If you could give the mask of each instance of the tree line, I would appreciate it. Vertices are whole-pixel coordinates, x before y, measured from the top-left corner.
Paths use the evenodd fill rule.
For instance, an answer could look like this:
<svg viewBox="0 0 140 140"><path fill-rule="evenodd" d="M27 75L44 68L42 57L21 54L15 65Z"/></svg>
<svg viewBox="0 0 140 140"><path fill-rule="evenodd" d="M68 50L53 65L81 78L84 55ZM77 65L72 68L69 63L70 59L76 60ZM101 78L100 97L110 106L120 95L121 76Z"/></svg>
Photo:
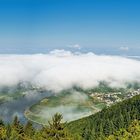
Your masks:
<svg viewBox="0 0 140 140"><path fill-rule="evenodd" d="M132 122L134 119L140 120L140 95L138 95L130 99L124 100L124 101L111 106L112 107L105 108L101 111L95 114L85 118L69 123L68 126L69 129L72 134L79 135L81 139L88 140L103 140L110 135L111 135L115 132L123 128L126 129Z"/></svg>
<svg viewBox="0 0 140 140"><path fill-rule="evenodd" d="M106 138L106 140L140 140L140 121L139 120L136 120L132 121L132 123L126 128L122 128L119 130L115 132L111 135Z"/></svg>
<svg viewBox="0 0 140 140"><path fill-rule="evenodd" d="M49 122L48 125L43 126L39 129L34 128L32 123L29 120L25 125L21 124L17 116L14 118L13 122L9 124L5 124L1 119L0 124L0 140L119 140L123 140L128 137L133 140L133 135L136 135L136 139L139 139L140 129L140 95L137 95L137 96L111 106L112 107L105 108L101 111L93 115L68 123L61 123L62 118L63 118L61 114L56 113L52 118L52 121Z"/></svg>
<svg viewBox="0 0 140 140"><path fill-rule="evenodd" d="M62 117L62 115L57 113L52 117L52 121L48 123L50 125L45 126L41 126L43 127L39 129L35 129L30 121L28 121L25 125L21 124L17 116L16 116L11 124L5 124L1 119L0 124L0 140L76 140L69 132L66 127L68 125L65 123L61 123Z"/></svg>

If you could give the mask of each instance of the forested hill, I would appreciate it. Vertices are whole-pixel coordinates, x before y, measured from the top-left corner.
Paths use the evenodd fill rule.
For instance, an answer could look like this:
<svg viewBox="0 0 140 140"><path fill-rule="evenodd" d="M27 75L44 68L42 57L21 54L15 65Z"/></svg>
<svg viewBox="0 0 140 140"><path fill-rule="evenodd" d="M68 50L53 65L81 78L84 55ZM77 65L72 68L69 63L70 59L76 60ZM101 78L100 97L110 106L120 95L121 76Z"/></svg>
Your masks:
<svg viewBox="0 0 140 140"><path fill-rule="evenodd" d="M98 139L102 140L106 137L121 129L122 128L127 128L131 123L134 119L140 120L140 95L139 95L132 98L116 104L108 108L103 109L102 111L88 117L69 123L68 127L70 131L73 135L78 135L82 138L80 139L89 140L98 140Z"/></svg>
<svg viewBox="0 0 140 140"><path fill-rule="evenodd" d="M140 140L140 121L139 120L135 120L127 127L129 128L122 128L118 131L115 132L111 135L105 138L105 140Z"/></svg>
<svg viewBox="0 0 140 140"><path fill-rule="evenodd" d="M102 111L88 117L69 123L61 123L62 118L63 118L61 114L56 113L49 124L49 126L43 126L39 129L35 129L32 124L31 122L27 122L27 124L22 125L16 116L11 124L6 124L2 121L0 121L0 140L119 140L126 140L129 138L130 140L134 140L134 138L138 140L140 139L140 95L138 95L132 98L116 104L108 108L102 110Z"/></svg>

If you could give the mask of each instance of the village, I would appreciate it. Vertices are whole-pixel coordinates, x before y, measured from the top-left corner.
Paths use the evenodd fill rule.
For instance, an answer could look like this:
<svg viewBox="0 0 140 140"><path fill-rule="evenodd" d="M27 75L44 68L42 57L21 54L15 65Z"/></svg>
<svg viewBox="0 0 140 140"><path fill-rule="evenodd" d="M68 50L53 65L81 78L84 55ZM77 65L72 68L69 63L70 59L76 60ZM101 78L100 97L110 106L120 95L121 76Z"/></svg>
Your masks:
<svg viewBox="0 0 140 140"><path fill-rule="evenodd" d="M91 94L90 96L95 100L99 102L103 102L106 103L107 106L109 106L115 103L120 102L127 99L132 98L132 97L140 94L140 89L138 89L136 90L130 91L124 94L121 92L116 92L102 93L98 93L96 92Z"/></svg>

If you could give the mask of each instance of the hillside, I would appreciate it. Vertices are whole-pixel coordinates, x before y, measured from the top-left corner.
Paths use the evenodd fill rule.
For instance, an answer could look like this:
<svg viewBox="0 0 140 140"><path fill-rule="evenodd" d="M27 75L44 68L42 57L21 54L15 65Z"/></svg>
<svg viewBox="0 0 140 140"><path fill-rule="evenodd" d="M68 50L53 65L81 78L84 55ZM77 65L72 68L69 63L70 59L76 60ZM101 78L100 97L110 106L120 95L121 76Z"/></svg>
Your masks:
<svg viewBox="0 0 140 140"><path fill-rule="evenodd" d="M105 105L105 103L102 103L97 101L95 102L92 97L84 93L79 92L75 91L71 92L66 91L68 92L62 92L62 93L55 96L48 97L41 100L35 104L28 108L26 110L24 114L27 119L31 120L40 124L47 124L48 122L55 113L58 112L63 115L63 121L67 121L67 122L75 120L77 120L82 117L88 116L97 112L101 110Z"/></svg>
<svg viewBox="0 0 140 140"><path fill-rule="evenodd" d="M107 83L103 82L100 82L99 86L89 89L85 90L81 88L76 86L71 89L62 91L62 92L56 94L49 97L44 98L40 100L31 106L26 108L24 114L27 119L40 124L46 124L56 112L58 112L63 115L63 120L68 122L80 119L84 117L86 117L96 113L100 111L105 107L112 106L112 105L132 97L136 95L140 94L139 85L138 83L127 84L127 88L114 88L110 87Z"/></svg>
<svg viewBox="0 0 140 140"><path fill-rule="evenodd" d="M99 112L91 116L68 123L61 123L62 117L62 115L56 114L52 119L51 124L49 121L49 126L43 126L39 129L34 128L31 122L27 122L27 124L22 125L16 116L13 122L9 124L4 124L1 120L0 123L0 139L4 140L8 138L8 139L15 140L15 139L19 140L23 139L38 140L56 140L55 136L58 135L60 139L73 140L116 140L120 139L125 140L129 137L130 140L139 139L140 125L140 95L137 95L132 98L116 104L110 107L106 108Z"/></svg>
<svg viewBox="0 0 140 140"><path fill-rule="evenodd" d="M140 117L140 95L139 95L132 98L116 104L97 113L88 117L69 123L68 127L72 134L78 135L82 138L81 139L87 140L98 139L104 139L104 137L106 137L112 134L113 134L113 132L117 131L122 128L127 128L133 120L138 119L139 121Z"/></svg>
<svg viewBox="0 0 140 140"><path fill-rule="evenodd" d="M106 138L106 140L119 140L117 139L122 140L129 140L127 139L132 140L139 140L140 138L140 121L139 120L135 120L126 128L122 128L118 131L114 132L113 134Z"/></svg>

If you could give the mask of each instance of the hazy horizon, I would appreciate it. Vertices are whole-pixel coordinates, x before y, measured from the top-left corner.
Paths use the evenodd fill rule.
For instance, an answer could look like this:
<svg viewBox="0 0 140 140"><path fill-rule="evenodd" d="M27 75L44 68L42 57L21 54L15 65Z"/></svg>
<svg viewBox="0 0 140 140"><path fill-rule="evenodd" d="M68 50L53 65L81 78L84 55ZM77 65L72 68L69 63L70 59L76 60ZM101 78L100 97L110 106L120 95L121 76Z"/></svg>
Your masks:
<svg viewBox="0 0 140 140"><path fill-rule="evenodd" d="M139 18L140 10L139 6L140 2L137 0L116 0L118 1L110 0L44 0L19 0L21 1L15 0L0 0L0 54L26 54L47 53L55 49L63 49L69 51L92 52L97 54L116 55L139 56L140 48L140 42L139 38L140 34L140 16Z"/></svg>

